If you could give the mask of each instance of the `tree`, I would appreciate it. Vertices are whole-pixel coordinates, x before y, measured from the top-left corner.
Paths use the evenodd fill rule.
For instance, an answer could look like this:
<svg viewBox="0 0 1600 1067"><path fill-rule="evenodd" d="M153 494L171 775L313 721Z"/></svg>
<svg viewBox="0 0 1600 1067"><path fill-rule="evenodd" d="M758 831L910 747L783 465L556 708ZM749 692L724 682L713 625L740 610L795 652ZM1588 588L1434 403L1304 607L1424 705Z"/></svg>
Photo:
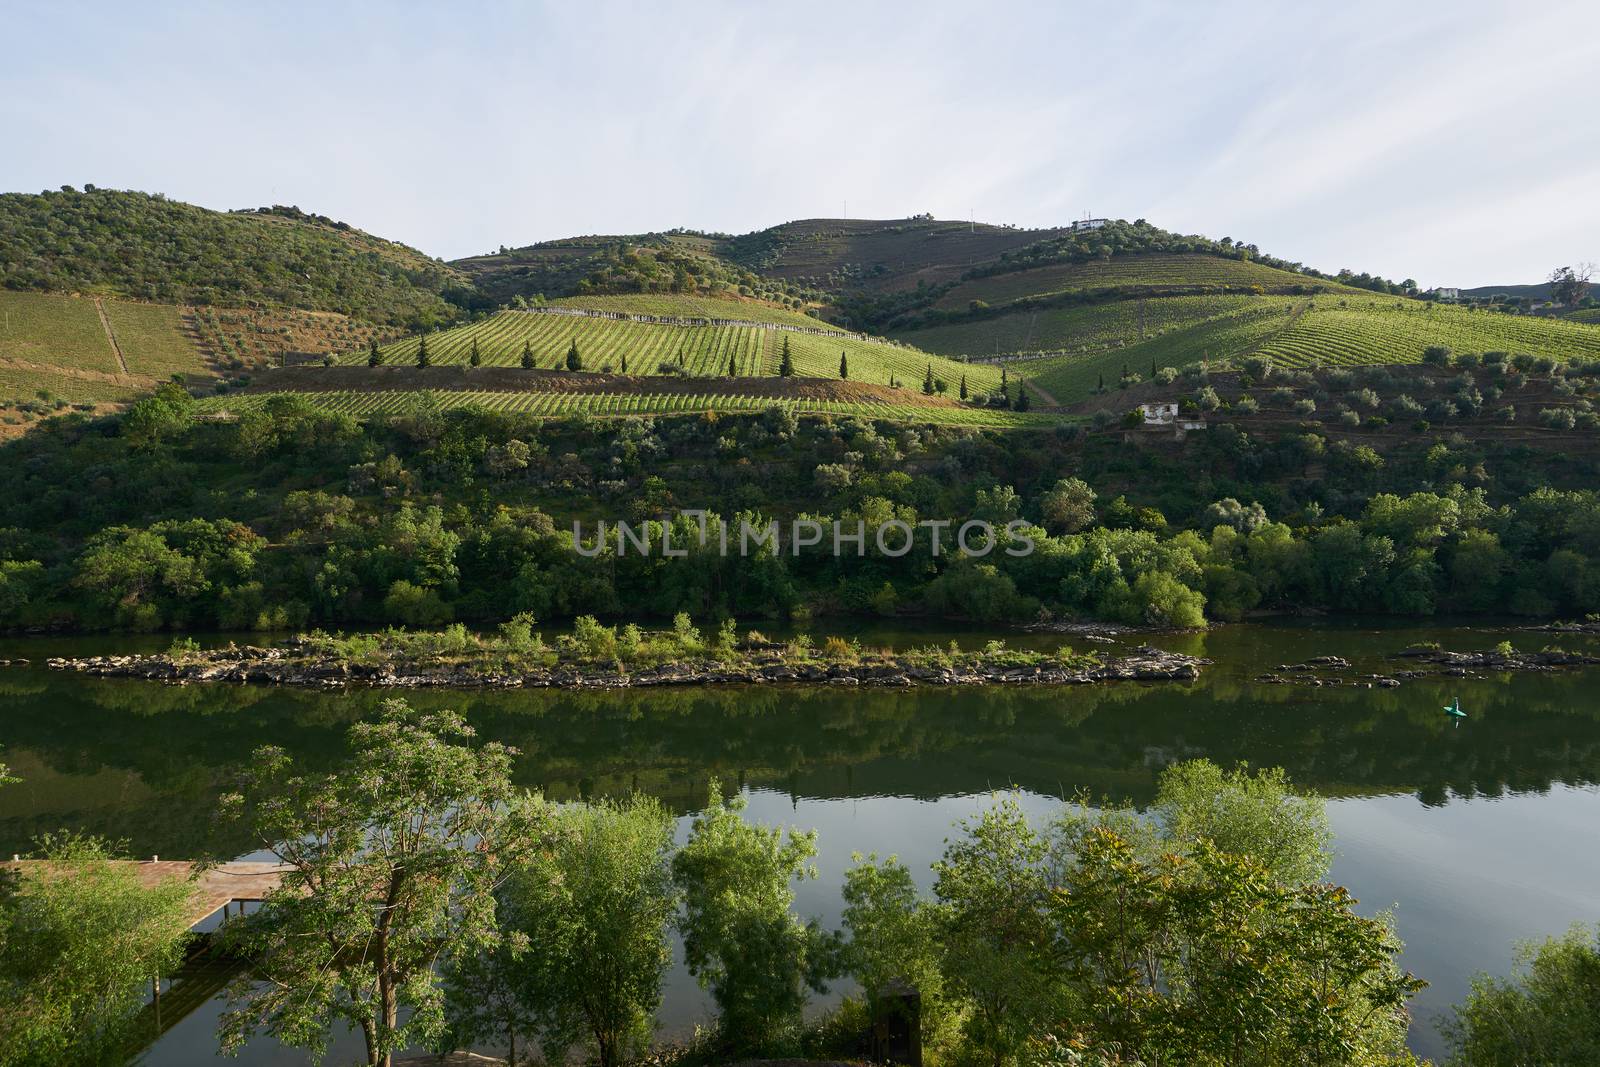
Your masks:
<svg viewBox="0 0 1600 1067"><path fill-rule="evenodd" d="M431 358L427 346L426 334L419 335L419 346L416 358L416 365L420 368L425 368L431 365Z"/></svg>
<svg viewBox="0 0 1600 1067"><path fill-rule="evenodd" d="M1021 412L1025 412L1029 410L1030 402L1027 390L1025 385L1019 384L1018 394L1015 404L1015 410Z"/></svg>
<svg viewBox="0 0 1600 1067"><path fill-rule="evenodd" d="M795 370L792 359L789 336L785 335L783 339L780 355L779 377L793 377Z"/></svg>
<svg viewBox="0 0 1600 1067"><path fill-rule="evenodd" d="M1519 1067L1526 1064L1572 1064L1600 1062L1600 926L1589 928L1578 924L1562 937L1519 946L1515 972L1505 980L1479 974L1466 1001L1454 1009L1441 1028L1451 1050L1448 1067Z"/></svg>
<svg viewBox="0 0 1600 1067"><path fill-rule="evenodd" d="M627 375L628 371L628 364L626 351L620 355L621 374Z"/></svg>
<svg viewBox="0 0 1600 1067"><path fill-rule="evenodd" d="M816 833L751 824L743 820L744 798L723 799L719 783L712 782L707 806L693 821L689 838L672 862L673 876L683 895L684 910L680 923L688 969L711 992L719 1007L721 1038L738 1051L764 1049L791 1037L800 1020L808 988L821 992L834 967L832 945L814 923L802 924L792 911L794 881L816 876L809 862L816 852Z"/></svg>
<svg viewBox="0 0 1600 1067"><path fill-rule="evenodd" d="M1331 862L1332 835L1322 798L1295 790L1281 769L1262 770L1252 774L1243 766L1227 772L1206 759L1174 764L1163 772L1153 810L1170 845L1189 853L1204 839L1231 855L1247 856L1267 870L1278 883L1289 885L1319 882L1326 878Z"/></svg>
<svg viewBox="0 0 1600 1067"><path fill-rule="evenodd" d="M1058 480L1050 491L1045 494L1041 501L1041 514L1047 528L1056 533L1075 533L1094 525L1096 493L1087 483L1077 478Z"/></svg>
<svg viewBox="0 0 1600 1067"><path fill-rule="evenodd" d="M536 361L531 349L531 342L525 339L524 346L521 356L520 362L522 369L534 369L536 365ZM569 363L571 358L569 354Z"/></svg>
<svg viewBox="0 0 1600 1067"><path fill-rule="evenodd" d="M968 400L968 388L966 375L963 373L960 378L959 389L959 398L962 400Z"/></svg>
<svg viewBox="0 0 1600 1067"><path fill-rule="evenodd" d="M1570 266L1562 267L1552 272L1549 279L1553 301L1567 307L1576 307L1588 293L1595 268L1593 263L1580 263L1576 267Z"/></svg>
<svg viewBox="0 0 1600 1067"><path fill-rule="evenodd" d="M481 366L482 361L477 338L474 336L471 342L471 346L469 356L469 365L473 367L477 367Z"/></svg>
<svg viewBox="0 0 1600 1067"><path fill-rule="evenodd" d="M667 933L678 903L672 879L673 820L655 799L637 796L629 801L571 805L556 813L554 847L535 856L509 879L500 896L505 905L501 924L526 941L512 965L522 999L538 1020L546 1062L565 1062L571 1046L582 1041L592 1048L601 1067L615 1067L648 1046L663 974L671 958Z"/></svg>
<svg viewBox="0 0 1600 1067"><path fill-rule="evenodd" d="M728 377L739 377L736 356L730 352L728 367Z"/></svg>
<svg viewBox="0 0 1600 1067"><path fill-rule="evenodd" d="M583 364L576 341L575 337L571 339L566 358L566 368L570 371L581 371L583 368Z"/></svg>
<svg viewBox="0 0 1600 1067"><path fill-rule="evenodd" d="M122 432L135 448L152 449L165 440L180 434L191 424L194 402L186 389L174 382L166 382L157 387L155 393L136 402L124 417L122 423Z"/></svg>
<svg viewBox="0 0 1600 1067"><path fill-rule="evenodd" d="M931 395L935 392L933 375L930 361L927 365L922 385L922 392L926 395Z"/></svg>
<svg viewBox="0 0 1600 1067"><path fill-rule="evenodd" d="M509 779L511 751L496 742L468 748L473 731L457 713L416 713L401 700L387 700L380 720L350 728L351 761L335 773L309 774L295 768L282 748L258 748L247 779L252 825L262 847L289 869L258 912L229 928L229 941L253 961L252 971L232 984L221 1030L224 1051L236 1051L254 1032L265 1030L320 1057L333 1028L343 1022L361 1029L371 1067L389 1067L394 1051L438 1039L446 1024L436 966L443 954L486 950L496 943L495 892L510 869L546 842L547 812L514 792ZM247 797L236 793L224 798L225 810L242 817Z"/></svg>
<svg viewBox="0 0 1600 1067"><path fill-rule="evenodd" d="M141 884L131 865L114 864L115 854L107 845L93 838L65 835L41 839L41 852L52 868L22 877L13 895L0 896L0 1065L7 1067L51 1067L61 1064L123 1064L127 1058L131 1025L153 978L170 973L183 959L193 887L185 881L168 881L150 889Z"/></svg>
<svg viewBox="0 0 1600 1067"><path fill-rule="evenodd" d="M383 356L378 343L376 336L370 338L367 365L370 367L376 367L382 365L383 361Z"/></svg>
<svg viewBox="0 0 1600 1067"><path fill-rule="evenodd" d="M847 356L846 352L842 351L839 366L839 375L841 380L848 380L849 374Z"/></svg>
<svg viewBox="0 0 1600 1067"><path fill-rule="evenodd" d="M909 982L919 993L924 1046L932 1044L948 1013L944 1011L934 909L920 897L909 869L894 856L880 863L874 854L864 858L857 854L845 876L842 892L845 903L842 919L849 938L843 950L847 972L858 981L869 1007L875 1004L898 981Z"/></svg>
<svg viewBox="0 0 1600 1067"><path fill-rule="evenodd" d="M962 836L947 843L942 859L934 864L940 967L950 993L970 1008L965 1024L966 1035L980 1055L997 1067L1011 1059L1048 1013L1053 1002L1048 947L1050 941L1044 909L1048 894L1045 870L1046 847L1015 800L1009 796L974 820L958 823Z"/></svg>

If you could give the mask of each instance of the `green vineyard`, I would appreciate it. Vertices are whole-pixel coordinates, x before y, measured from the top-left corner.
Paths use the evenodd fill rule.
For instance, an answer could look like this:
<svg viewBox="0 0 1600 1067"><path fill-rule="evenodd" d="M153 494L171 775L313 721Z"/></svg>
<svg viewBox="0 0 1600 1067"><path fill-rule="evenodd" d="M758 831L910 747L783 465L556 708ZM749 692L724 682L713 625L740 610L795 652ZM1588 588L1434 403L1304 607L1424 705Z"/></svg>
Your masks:
<svg viewBox="0 0 1600 1067"><path fill-rule="evenodd" d="M985 391L999 384L998 369L962 364L910 348L842 333L832 336L746 326L683 326L532 312L505 311L475 323L427 336L429 359L435 365L468 364L474 340L484 366L518 366L526 346L537 368L564 368L569 346L576 342L584 369L622 372L625 358L627 373L637 375L673 373L697 377L727 377L731 365L740 376L776 376L783 344L787 338L798 376L837 379L841 353L847 356L851 380L887 385L891 376L903 383L921 382L928 364L953 387L964 373L972 390ZM414 364L421 340L413 335L381 349L386 365ZM346 366L365 363L368 353L352 350L337 360Z"/></svg>
<svg viewBox="0 0 1600 1067"><path fill-rule="evenodd" d="M1259 286L1268 290L1302 286L1320 286L1329 291L1359 292L1336 282L1293 273L1252 261L1197 254L1150 254L1131 256L1116 256L1104 261L1059 264L972 279L949 290L934 306L939 309L964 310L974 299L997 305L1025 298L1072 291L1120 287L1240 287Z"/></svg>
<svg viewBox="0 0 1600 1067"><path fill-rule="evenodd" d="M1064 405L1087 399L1102 385L1116 389L1125 371L1148 380L1153 367L1180 367L1204 360L1217 360L1249 353L1287 328L1295 306L1291 303L1250 305L1237 313L1210 318L1186 329L1175 329L1145 342L1091 355L1072 355L1010 364L1011 372L1040 386Z"/></svg>
<svg viewBox="0 0 1600 1067"><path fill-rule="evenodd" d="M262 407L271 397L293 395L326 410L361 418L401 415L414 411L474 407L487 411L533 418L659 416L759 412L782 406L799 414L851 416L905 423L1003 428L1060 423L1063 417L1049 414L950 405L902 404L866 401L838 401L809 398L779 398L723 392L689 393L638 393L559 391L522 392L502 391L412 391L390 390L238 394L206 398L197 404L201 415L241 415Z"/></svg>
<svg viewBox="0 0 1600 1067"><path fill-rule="evenodd" d="M1320 299L1290 328L1261 346L1260 351L1284 366L1299 367L1419 362L1428 346L1443 346L1458 352L1506 351L1563 359L1600 357L1600 327L1556 319L1519 316L1408 301L1370 301L1342 306Z"/></svg>
<svg viewBox="0 0 1600 1067"><path fill-rule="evenodd" d="M897 338L924 350L950 356L1038 352L1087 353L1130 345L1226 316L1254 313L1287 316L1289 310L1306 302L1306 297L1231 295L1173 296L1011 313L987 319L932 327L898 334Z"/></svg>
<svg viewBox="0 0 1600 1067"><path fill-rule="evenodd" d="M827 330L839 329L830 324L798 312L760 301L727 299L709 296L693 296L678 294L646 294L591 295L555 299L548 303L555 307L569 307L636 314L693 318L742 320Z"/></svg>

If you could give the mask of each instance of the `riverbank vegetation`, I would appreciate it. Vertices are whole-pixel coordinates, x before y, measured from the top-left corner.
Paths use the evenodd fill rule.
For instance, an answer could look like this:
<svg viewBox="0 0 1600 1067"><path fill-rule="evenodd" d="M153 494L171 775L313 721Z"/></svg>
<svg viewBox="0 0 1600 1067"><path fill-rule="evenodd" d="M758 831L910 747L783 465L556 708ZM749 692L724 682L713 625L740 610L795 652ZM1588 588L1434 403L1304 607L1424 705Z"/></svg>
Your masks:
<svg viewBox="0 0 1600 1067"><path fill-rule="evenodd" d="M933 868L918 873L892 857L856 856L845 875L840 928L831 931L796 911L796 886L813 875L815 833L749 821L740 798L713 790L681 838L659 803L644 797L555 804L511 786L508 748L478 742L459 717L388 702L378 719L353 726L346 762L306 767L277 748L262 749L226 812L292 867L282 889L225 936L278 984L240 981L220 1038L231 1045L262 1032L313 1050L347 1022L364 1031L377 1064L406 1048L513 1047L518 1060L579 1054L609 1065L643 1061L691 1066L750 1056L869 1057L874 1024L895 1016L909 987L921 1000L914 1018L928 1064L1056 1064L1405 1063L1406 1003L1421 983L1395 965L1399 946L1387 916L1361 917L1347 891L1326 882L1333 843L1321 800L1297 790L1280 771L1225 770L1202 760L1171 765L1142 811L1112 801L1064 804L1041 817L1005 794L954 828ZM0 1064L120 1062L116 1020L131 1017L151 973L168 973L182 951L185 886L146 889L116 871L104 846L83 838L42 843L73 876L29 879L0 895L0 1021L37 1041L0 1043ZM1595 1039L1580 1008L1597 996L1594 939L1580 931L1530 950L1525 967L1509 980L1482 979L1446 1029L1458 1063L1584 1062ZM717 1004L716 1024L681 1044L651 1045L673 933L683 936L686 963ZM821 1015L806 1009L813 991L848 981L849 996ZM105 975L122 975L120 1000L103 1001Z"/></svg>
<svg viewBox="0 0 1600 1067"><path fill-rule="evenodd" d="M1131 447L1110 428L999 432L769 413L737 417L532 421L475 408L441 410L422 399L402 413L358 422L285 394L229 423L197 421L183 392L168 388L119 419L66 418L0 449L0 626L16 629L257 629L435 627L457 620L489 627L527 611L544 620L596 617L792 618L826 614L929 615L1002 623L1078 617L1186 628L1258 611L1505 612L1535 617L1580 617L1600 610L1600 513L1595 456L1578 430L1546 429L1511 440L1426 431L1370 436L1288 414L1248 431L1221 420L1177 449ZM759 527L800 517L871 531L894 522L913 527L911 551L891 556L903 538L803 547L754 544L748 554L720 552L717 521ZM1019 526L1035 549L1020 556L1022 533L1002 534L988 556L965 556L952 545L954 528L969 519ZM655 552L622 543L616 521L643 524ZM575 550L574 521L591 547L601 519L607 535L592 556ZM707 509L707 539L692 516L670 517L682 508ZM950 520L935 556L930 522ZM682 557L660 552L667 525ZM1388 400L1351 385L1356 404ZM1205 404L1225 403L1209 386L1198 386ZM1557 374L1550 389L1578 388Z"/></svg>

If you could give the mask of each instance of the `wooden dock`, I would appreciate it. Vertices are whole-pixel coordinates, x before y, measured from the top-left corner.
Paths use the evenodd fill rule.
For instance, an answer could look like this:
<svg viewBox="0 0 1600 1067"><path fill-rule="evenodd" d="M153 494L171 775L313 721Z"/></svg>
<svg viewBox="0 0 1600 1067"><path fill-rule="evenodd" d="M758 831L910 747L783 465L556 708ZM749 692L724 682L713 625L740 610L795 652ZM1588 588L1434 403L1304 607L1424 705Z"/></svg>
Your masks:
<svg viewBox="0 0 1600 1067"><path fill-rule="evenodd" d="M154 858L148 860L119 860L107 861L117 867L132 869L141 883L149 887L172 881L192 881L195 887L187 924L192 927L236 903L242 908L246 903L260 903L271 890L278 887L287 868L275 862L238 861L221 864L196 873L195 864L188 861L167 861ZM48 875L52 863L41 860L23 860L15 857L6 866L25 876Z"/></svg>

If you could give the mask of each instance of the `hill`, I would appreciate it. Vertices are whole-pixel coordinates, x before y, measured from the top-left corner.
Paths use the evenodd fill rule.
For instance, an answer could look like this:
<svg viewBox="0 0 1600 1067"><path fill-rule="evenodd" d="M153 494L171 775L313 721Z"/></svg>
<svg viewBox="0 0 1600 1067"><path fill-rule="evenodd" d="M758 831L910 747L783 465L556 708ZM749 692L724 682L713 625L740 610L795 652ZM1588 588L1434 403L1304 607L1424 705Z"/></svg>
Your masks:
<svg viewBox="0 0 1600 1067"><path fill-rule="evenodd" d="M377 323L423 325L449 321L458 311L447 297L459 298L466 276L410 247L371 236L344 223L285 207L223 213L139 192L64 187L59 192L0 194L0 289L89 292L170 304L235 306L261 304L336 312Z"/></svg>
<svg viewBox="0 0 1600 1067"><path fill-rule="evenodd" d="M647 297L591 297L567 299L548 306L503 312L426 337L430 361L438 365L468 364L474 342L484 366L519 366L526 348L536 368L564 367L568 350L575 342L584 369L650 375L725 377L731 369L746 377L776 376L784 343L788 344L797 377L837 379L841 354L848 360L850 379L877 384L920 384L929 366L953 393L964 374L973 393L985 392L999 385L999 368L961 363L887 341L844 332L795 313L747 301L715 301L667 295ZM416 335L381 347L384 364L416 364L423 338ZM348 366L366 363L369 353L349 350L337 359ZM618 317L625 315L676 317L685 322L658 323Z"/></svg>

